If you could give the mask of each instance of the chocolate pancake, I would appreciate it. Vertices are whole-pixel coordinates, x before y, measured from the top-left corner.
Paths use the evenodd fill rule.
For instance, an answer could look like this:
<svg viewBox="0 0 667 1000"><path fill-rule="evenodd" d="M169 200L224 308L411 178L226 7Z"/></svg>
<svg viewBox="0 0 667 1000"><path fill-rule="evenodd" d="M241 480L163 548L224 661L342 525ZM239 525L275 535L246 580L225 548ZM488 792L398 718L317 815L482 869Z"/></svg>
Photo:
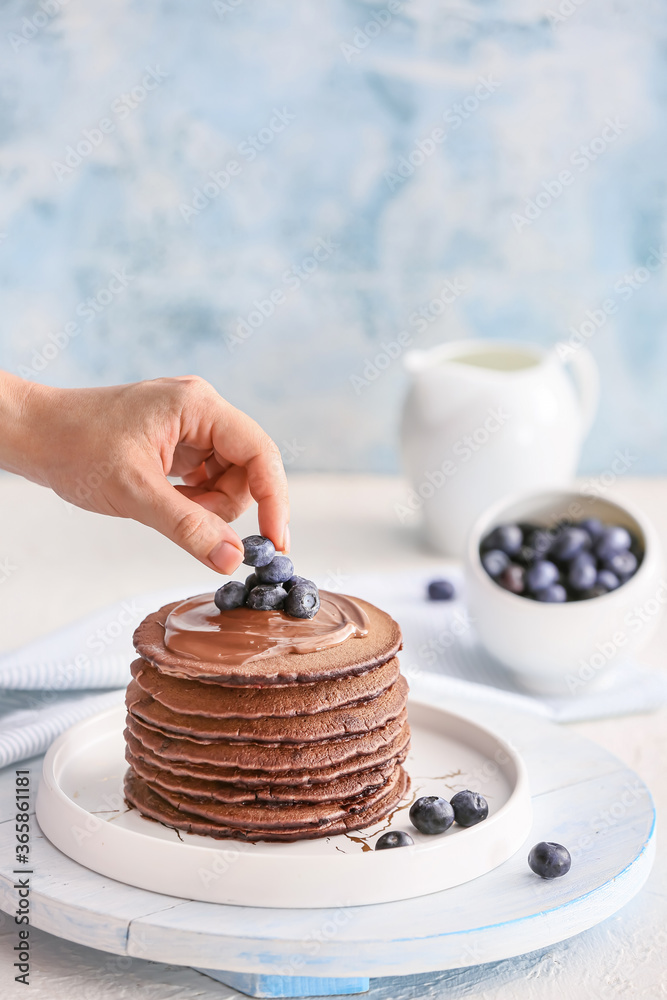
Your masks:
<svg viewBox="0 0 667 1000"><path fill-rule="evenodd" d="M397 781L392 791L374 803L371 796L367 797L365 807L356 812L349 812L335 820L325 821L317 825L308 824L300 827L296 826L279 829L252 830L218 824L204 818L183 812L170 803L144 781L129 770L126 775L124 786L126 799L130 805L137 807L143 815L149 816L163 824L195 834L210 836L217 839L291 841L329 836L370 826L391 813L399 804L409 788L409 780L403 769L399 768Z"/></svg>
<svg viewBox="0 0 667 1000"><path fill-rule="evenodd" d="M298 715L310 715L373 699L388 689L398 679L400 667L398 659L394 658L360 675L353 675L336 680L294 685L259 687L224 686L216 682L184 679L164 674L152 664L140 658L131 663L132 675L143 690L161 704L177 713L222 718L258 719L268 716L275 718L287 718Z"/></svg>
<svg viewBox="0 0 667 1000"><path fill-rule="evenodd" d="M331 767L351 759L372 754L386 746L395 739L407 721L407 711L403 710L400 715L382 727L364 734L310 743L291 744L242 742L226 740L198 741L181 737L173 737L129 714L126 719L127 728L146 746L153 750L156 755L167 760L178 760L201 763L207 763L253 771L259 770L278 773L294 770L314 770Z"/></svg>
<svg viewBox="0 0 667 1000"><path fill-rule="evenodd" d="M208 799L230 804L265 802L270 803L295 803L339 801L377 789L385 783L402 760L400 756L380 767L335 779L330 782L297 786L271 784L252 788L222 781L179 776L133 755L127 746L125 757L135 773L144 779L159 792L163 789L169 792L182 794L200 799Z"/></svg>
<svg viewBox="0 0 667 1000"><path fill-rule="evenodd" d="M362 608L370 622L367 635L353 637L324 649L301 653L290 652L267 656L250 657L241 663L216 662L174 652L165 645L165 627L168 615L183 602L172 602L146 617L134 632L134 645L141 657L156 666L164 674L188 679L216 681L226 685L281 685L332 680L364 673L392 659L401 647L401 633L398 624L388 615L369 603L354 597L353 602ZM267 615L272 613L257 611L253 615ZM320 597L327 596L327 591L320 591ZM294 619L288 620L290 627L294 627ZM224 643L224 636L220 635L220 644ZM338 595L328 595L333 599Z"/></svg>
<svg viewBox="0 0 667 1000"><path fill-rule="evenodd" d="M361 775L368 770L386 766L394 760L402 763L407 754L410 737L410 729L406 723L399 731L395 738L373 753L344 761L337 765L313 770L299 770L276 772L246 769L242 771L232 766L219 766L214 764L165 759L157 754L126 729L124 735L128 749L133 758L138 758L146 763L178 777L220 781L244 788L255 789L271 784L274 788L278 785L294 789L294 798L299 797L302 787L327 783L349 775Z"/></svg>
<svg viewBox="0 0 667 1000"><path fill-rule="evenodd" d="M253 803L229 804L217 800L197 798L188 794L171 791L140 778L147 786L180 811L193 816L199 816L218 825L250 830L280 830L329 824L346 816L371 807L392 793L400 781L401 765L396 765L390 777L376 789L342 800L333 802L293 803Z"/></svg>
<svg viewBox="0 0 667 1000"><path fill-rule="evenodd" d="M190 739L217 739L261 743L306 743L371 732L385 725L403 711L407 699L408 685L404 677L400 676L395 684L374 699L356 705L288 718L265 717L261 719L215 718L176 713L155 700L143 690L134 679L127 687L126 704L131 715L162 731L184 736Z"/></svg>

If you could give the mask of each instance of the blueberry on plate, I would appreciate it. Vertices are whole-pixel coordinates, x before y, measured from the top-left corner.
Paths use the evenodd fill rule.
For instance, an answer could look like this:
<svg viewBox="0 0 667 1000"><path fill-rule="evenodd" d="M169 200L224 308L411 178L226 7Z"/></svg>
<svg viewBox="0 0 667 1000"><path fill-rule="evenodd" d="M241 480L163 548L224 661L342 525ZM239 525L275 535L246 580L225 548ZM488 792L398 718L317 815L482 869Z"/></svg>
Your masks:
<svg viewBox="0 0 667 1000"><path fill-rule="evenodd" d="M375 850L383 850L409 846L415 844L412 838L407 832L401 831L391 831L382 835L375 844Z"/></svg>
<svg viewBox="0 0 667 1000"><path fill-rule="evenodd" d="M243 539L244 553L243 563L255 567L265 566L271 562L275 555L275 546L268 538L258 535L252 535Z"/></svg>
<svg viewBox="0 0 667 1000"><path fill-rule="evenodd" d="M307 619L314 618L320 607L320 600L318 588L310 581L292 586L287 594L284 606L284 612L292 617Z"/></svg>
<svg viewBox="0 0 667 1000"><path fill-rule="evenodd" d="M246 600L246 605L255 610L270 610L279 609L283 607L287 594L285 590L279 585L265 584L259 584L248 593Z"/></svg>
<svg viewBox="0 0 667 1000"><path fill-rule="evenodd" d="M632 537L625 527L617 526L612 526L606 528L603 534L599 540L596 547L596 553L599 559L606 562L619 553L630 549L632 542Z"/></svg>
<svg viewBox="0 0 667 1000"><path fill-rule="evenodd" d="M589 589L595 585L598 574L597 565L595 559L587 552L582 552L571 561L568 571L567 581L570 587L579 591L584 591Z"/></svg>
<svg viewBox="0 0 667 1000"><path fill-rule="evenodd" d="M614 572L608 569L603 569L598 572L596 580L596 586L603 587L606 593L617 589L620 585L620 581Z"/></svg>
<svg viewBox="0 0 667 1000"><path fill-rule="evenodd" d="M624 582L636 573L638 566L638 562L637 558L630 550L618 552L609 559L605 561L604 568L611 571L619 580Z"/></svg>
<svg viewBox="0 0 667 1000"><path fill-rule="evenodd" d="M560 562L568 562L581 552L591 548L591 539L588 533L583 529L576 527L566 527L559 532L553 542L550 552L551 557Z"/></svg>
<svg viewBox="0 0 667 1000"><path fill-rule="evenodd" d="M229 581L223 585L215 592L214 599L216 606L220 611L229 610L245 605L247 594L246 585L239 581Z"/></svg>
<svg viewBox="0 0 667 1000"><path fill-rule="evenodd" d="M531 849L528 858L528 863L533 872L545 879L551 879L563 876L571 869L571 856L569 852L564 846L549 842L540 842Z"/></svg>
<svg viewBox="0 0 667 1000"><path fill-rule="evenodd" d="M525 571L523 567L515 564L510 564L497 580L499 585L512 593L519 595L523 594L525 590Z"/></svg>
<svg viewBox="0 0 667 1000"><path fill-rule="evenodd" d="M308 584L313 586L316 586L312 580L297 575L293 575L289 580L285 581L282 585L284 589L288 592L294 585L299 584Z"/></svg>
<svg viewBox="0 0 667 1000"><path fill-rule="evenodd" d="M509 556L501 550L497 549L492 549L485 552L481 557L481 561L484 568L489 575L494 578L500 576L509 565L510 561Z"/></svg>
<svg viewBox="0 0 667 1000"><path fill-rule="evenodd" d="M447 601L452 600L455 596L455 589L453 585L449 580L443 579L436 579L431 581L428 585L427 591L429 600L438 601Z"/></svg>
<svg viewBox="0 0 667 1000"><path fill-rule="evenodd" d="M485 550L492 549L498 549L511 556L518 552L523 544L523 533L520 527L515 524L497 526L484 540L482 544Z"/></svg>
<svg viewBox="0 0 667 1000"><path fill-rule="evenodd" d="M537 601L545 603L565 603L568 597L566 589L559 583L554 583L544 589L539 591L535 596Z"/></svg>
<svg viewBox="0 0 667 1000"><path fill-rule="evenodd" d="M546 560L539 560L532 565L526 573L525 580L526 587L531 593L536 594L557 582L559 577L559 571L555 564Z"/></svg>
<svg viewBox="0 0 667 1000"><path fill-rule="evenodd" d="M438 796L425 796L416 800L410 808L409 816L410 820L417 830L423 834L434 835L442 833L449 829L454 821L454 810L448 801Z"/></svg>
<svg viewBox="0 0 667 1000"><path fill-rule="evenodd" d="M487 818L489 810L487 801L482 795L466 789L455 794L449 802L453 810L456 823L461 826L468 827L475 825Z"/></svg>
<svg viewBox="0 0 667 1000"><path fill-rule="evenodd" d="M294 566L291 559L285 555L275 555L273 559L267 564L257 566L255 571L260 584L281 584L289 580L294 574Z"/></svg>

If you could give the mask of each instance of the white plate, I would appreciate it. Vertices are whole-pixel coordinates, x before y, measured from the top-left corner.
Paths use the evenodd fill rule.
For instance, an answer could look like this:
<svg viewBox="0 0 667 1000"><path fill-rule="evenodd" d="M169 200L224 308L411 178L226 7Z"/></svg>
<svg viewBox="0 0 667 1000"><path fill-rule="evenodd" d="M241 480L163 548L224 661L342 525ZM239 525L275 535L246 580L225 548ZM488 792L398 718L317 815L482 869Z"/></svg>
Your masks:
<svg viewBox="0 0 667 1000"><path fill-rule="evenodd" d="M520 755L501 737L457 714L412 701L409 710L413 746L405 766L412 780L411 793L391 817L365 830L316 840L287 843L222 841L174 830L141 816L136 809L128 809L122 795L122 778L127 766L124 757L124 707L118 707L75 725L55 741L46 756L35 811L43 832L59 850L86 867L130 885L188 899L246 906L307 908L385 903L429 894L475 879L502 864L522 846L532 826L532 809L527 773ZM416 796L435 794L448 798L465 787L483 793L490 805L489 818L468 830L454 825L446 834L432 837L419 834L410 824L407 809ZM376 852L371 849L379 834L389 829L409 831L416 842L412 847Z"/></svg>

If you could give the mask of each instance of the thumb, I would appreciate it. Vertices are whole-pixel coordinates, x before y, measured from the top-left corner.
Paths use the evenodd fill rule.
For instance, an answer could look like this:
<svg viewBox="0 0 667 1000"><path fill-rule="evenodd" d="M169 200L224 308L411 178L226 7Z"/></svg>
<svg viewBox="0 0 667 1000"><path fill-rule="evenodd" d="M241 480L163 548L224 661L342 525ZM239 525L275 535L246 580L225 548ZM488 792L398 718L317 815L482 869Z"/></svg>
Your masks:
<svg viewBox="0 0 667 1000"><path fill-rule="evenodd" d="M243 546L238 536L222 518L182 494L165 478L158 476L146 482L140 496L135 497L136 510L129 515L144 524L157 530L210 568L230 575L241 563L243 556Z"/></svg>

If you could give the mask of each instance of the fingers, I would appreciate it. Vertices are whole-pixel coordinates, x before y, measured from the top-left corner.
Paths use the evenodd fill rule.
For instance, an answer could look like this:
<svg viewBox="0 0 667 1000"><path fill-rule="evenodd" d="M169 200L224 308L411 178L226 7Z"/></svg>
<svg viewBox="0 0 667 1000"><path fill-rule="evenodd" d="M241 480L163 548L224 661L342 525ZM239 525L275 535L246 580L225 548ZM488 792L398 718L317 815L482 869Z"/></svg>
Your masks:
<svg viewBox="0 0 667 1000"><path fill-rule="evenodd" d="M137 490L133 491L133 510L129 511L130 516L157 530L195 557L208 567L218 572L230 574L240 565L243 557L243 545L235 532L220 516L189 497L173 486L160 473L155 473Z"/></svg>
<svg viewBox="0 0 667 1000"><path fill-rule="evenodd" d="M232 465L226 472L218 475L216 479L176 486L178 491L229 522L236 520L251 504L252 499L248 486L246 470Z"/></svg>
<svg viewBox="0 0 667 1000"><path fill-rule="evenodd" d="M212 425L212 442L219 461L224 465L226 461L246 468L248 485L253 498L257 501L260 532L271 540L279 551L284 551L289 545L287 526L289 519L289 506L287 481L280 452L276 445L254 420L221 399L221 405Z"/></svg>

